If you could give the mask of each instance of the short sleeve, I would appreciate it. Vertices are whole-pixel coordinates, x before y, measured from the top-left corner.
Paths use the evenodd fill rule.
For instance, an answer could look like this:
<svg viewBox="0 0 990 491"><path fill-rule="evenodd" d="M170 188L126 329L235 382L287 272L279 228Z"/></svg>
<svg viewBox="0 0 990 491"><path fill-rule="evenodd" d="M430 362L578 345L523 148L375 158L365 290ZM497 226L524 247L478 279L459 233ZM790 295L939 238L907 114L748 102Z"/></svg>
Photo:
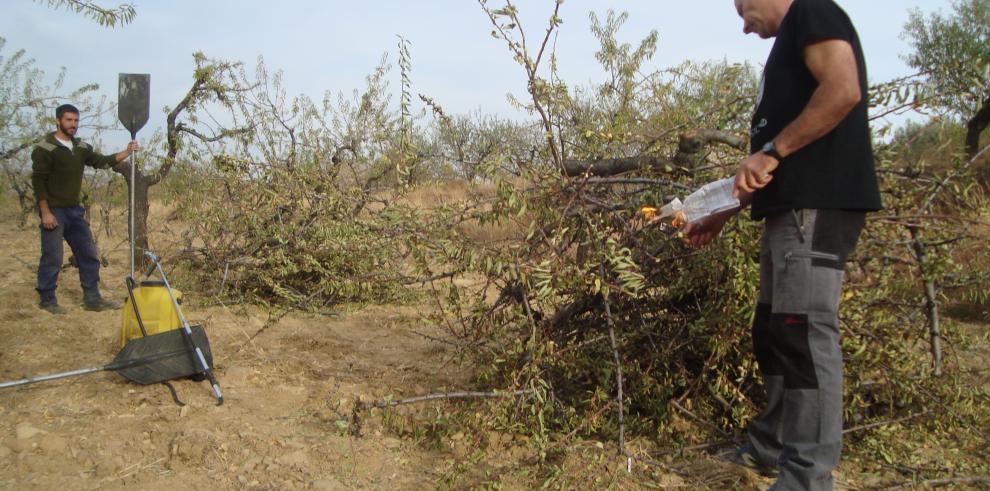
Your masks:
<svg viewBox="0 0 990 491"><path fill-rule="evenodd" d="M852 43L854 34L851 22L845 12L832 0L798 0L794 6L800 9L797 17L796 36L795 40L799 48L803 48L809 44L830 39L844 40Z"/></svg>

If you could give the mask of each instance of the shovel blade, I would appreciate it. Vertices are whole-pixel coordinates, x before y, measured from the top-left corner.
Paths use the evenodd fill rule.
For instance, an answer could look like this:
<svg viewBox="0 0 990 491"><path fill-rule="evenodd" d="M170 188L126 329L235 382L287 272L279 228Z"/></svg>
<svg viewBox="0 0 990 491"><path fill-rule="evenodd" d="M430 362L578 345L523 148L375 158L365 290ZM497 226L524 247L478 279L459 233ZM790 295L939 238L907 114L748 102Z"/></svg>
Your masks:
<svg viewBox="0 0 990 491"><path fill-rule="evenodd" d="M118 118L124 127L130 131L133 139L136 134L148 121L150 104L150 74L132 74L120 73L119 77Z"/></svg>
<svg viewBox="0 0 990 491"><path fill-rule="evenodd" d="M195 348L188 343L179 329L130 340L117 355L114 360L107 368L138 384L147 385L196 375L202 372L195 358ZM193 343L201 349L209 367L213 366L212 353L204 329L199 325L190 327Z"/></svg>

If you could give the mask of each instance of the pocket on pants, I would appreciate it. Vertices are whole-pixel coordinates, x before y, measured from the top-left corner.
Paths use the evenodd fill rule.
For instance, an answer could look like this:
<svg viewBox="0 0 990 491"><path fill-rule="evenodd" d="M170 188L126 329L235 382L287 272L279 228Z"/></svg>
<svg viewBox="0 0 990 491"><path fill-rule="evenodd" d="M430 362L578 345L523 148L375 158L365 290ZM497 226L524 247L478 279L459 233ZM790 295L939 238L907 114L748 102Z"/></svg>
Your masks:
<svg viewBox="0 0 990 491"><path fill-rule="evenodd" d="M806 282L804 287L807 291L806 311L813 312L835 313L838 309L844 273L842 269L839 255L830 253L815 251L792 251L785 255L785 266L800 268L800 274L806 275ZM801 263L799 267L797 263Z"/></svg>
<svg viewBox="0 0 990 491"><path fill-rule="evenodd" d="M788 251L783 256L779 264L774 263L773 280L773 312L807 312L813 309L813 303L818 292L815 282L815 270L823 269L814 265L814 261L834 261L838 259L836 255L811 251Z"/></svg>

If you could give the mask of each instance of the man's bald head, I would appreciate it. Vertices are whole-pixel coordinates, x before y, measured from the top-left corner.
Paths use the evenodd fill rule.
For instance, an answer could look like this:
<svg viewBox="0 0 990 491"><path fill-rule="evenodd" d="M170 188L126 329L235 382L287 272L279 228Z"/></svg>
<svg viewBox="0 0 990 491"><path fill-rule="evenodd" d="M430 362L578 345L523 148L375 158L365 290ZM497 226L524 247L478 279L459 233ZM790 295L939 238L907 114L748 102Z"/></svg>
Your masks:
<svg viewBox="0 0 990 491"><path fill-rule="evenodd" d="M737 11L744 23L743 29L746 34L754 33L765 39L775 37L784 18L794 0L733 0Z"/></svg>

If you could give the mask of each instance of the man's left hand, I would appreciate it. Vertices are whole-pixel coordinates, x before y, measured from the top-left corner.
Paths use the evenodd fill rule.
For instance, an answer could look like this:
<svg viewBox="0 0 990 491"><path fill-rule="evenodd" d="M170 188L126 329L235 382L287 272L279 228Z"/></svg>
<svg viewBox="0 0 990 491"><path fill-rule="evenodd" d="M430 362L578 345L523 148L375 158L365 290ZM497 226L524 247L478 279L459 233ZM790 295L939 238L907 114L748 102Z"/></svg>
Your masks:
<svg viewBox="0 0 990 491"><path fill-rule="evenodd" d="M740 165L736 175L733 193L733 197L736 198L745 193L751 193L766 186L773 178L772 173L780 163L774 157L762 152L758 152L746 158Z"/></svg>
<svg viewBox="0 0 990 491"><path fill-rule="evenodd" d="M125 149L113 155L117 163L122 163L125 159L139 150L138 144L136 140L131 140Z"/></svg>

